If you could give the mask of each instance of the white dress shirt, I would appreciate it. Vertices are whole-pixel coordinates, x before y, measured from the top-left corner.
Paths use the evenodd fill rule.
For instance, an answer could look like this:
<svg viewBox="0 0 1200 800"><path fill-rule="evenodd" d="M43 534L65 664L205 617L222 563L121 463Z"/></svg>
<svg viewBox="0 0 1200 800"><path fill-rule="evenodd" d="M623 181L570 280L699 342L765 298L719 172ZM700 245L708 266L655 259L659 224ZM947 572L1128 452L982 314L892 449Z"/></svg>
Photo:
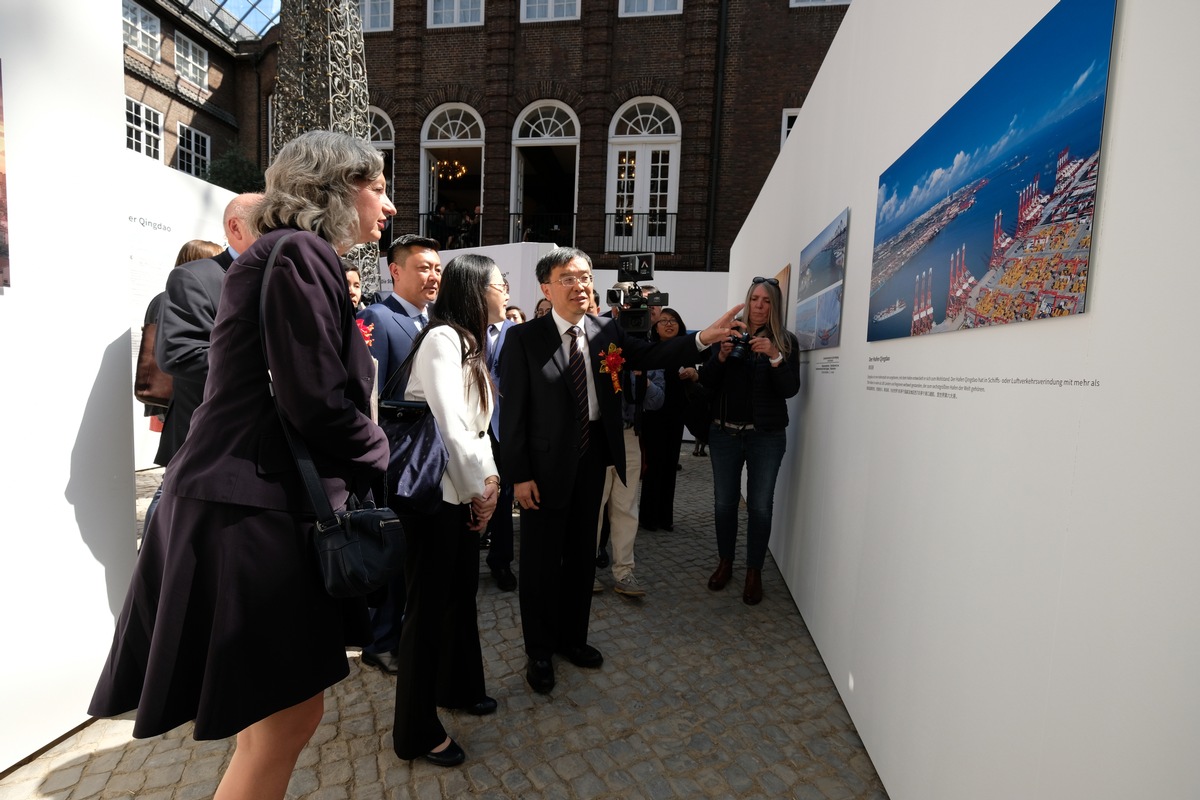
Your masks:
<svg viewBox="0 0 1200 800"><path fill-rule="evenodd" d="M589 421L595 421L600 419L600 411L589 353L586 328L582 319L575 327L579 328L582 333L575 341L577 346L581 348L584 361L587 385L589 414ZM567 332L574 324L569 322L552 310L551 315L558 329L561 342L560 349L569 362L572 339Z"/></svg>

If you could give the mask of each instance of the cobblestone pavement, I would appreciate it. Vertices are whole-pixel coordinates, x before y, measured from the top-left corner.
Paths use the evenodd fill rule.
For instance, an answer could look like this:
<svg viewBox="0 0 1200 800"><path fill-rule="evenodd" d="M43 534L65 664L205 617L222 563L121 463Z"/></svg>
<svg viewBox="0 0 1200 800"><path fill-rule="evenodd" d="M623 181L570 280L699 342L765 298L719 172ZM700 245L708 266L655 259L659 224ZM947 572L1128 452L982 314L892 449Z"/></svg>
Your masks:
<svg viewBox="0 0 1200 800"><path fill-rule="evenodd" d="M594 596L590 642L606 655L600 670L582 670L556 658L557 685L550 696L535 695L525 683L517 594L498 591L481 559L479 623L489 690L500 710L490 718L443 711L443 723L469 755L463 767L447 769L398 759L391 750L394 680L352 658L350 676L327 692L325 719L299 761L287 797L332 800L478 798L792 798L807 800L888 797L775 565L769 558L763 573L764 601L754 608L740 602L744 550L739 550L734 579L723 592L709 592L705 583L716 561L712 527L711 473L707 458L692 457L690 444L682 451L674 533L641 531L638 538L636 575L649 594L638 601L611 592L611 572L599 572L609 591ZM131 740L132 720L128 717L94 722L0 781L0 800L111 798L182 800L212 797L234 741L195 742L189 724L156 739ZM156 474L139 475L140 512L157 484Z"/></svg>

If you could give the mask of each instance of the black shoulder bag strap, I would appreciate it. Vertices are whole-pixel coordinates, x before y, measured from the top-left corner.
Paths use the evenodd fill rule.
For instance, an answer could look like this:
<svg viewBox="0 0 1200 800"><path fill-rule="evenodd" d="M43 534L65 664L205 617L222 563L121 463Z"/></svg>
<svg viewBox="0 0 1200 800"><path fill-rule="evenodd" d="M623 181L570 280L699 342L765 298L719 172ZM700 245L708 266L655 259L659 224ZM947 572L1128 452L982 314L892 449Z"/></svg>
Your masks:
<svg viewBox="0 0 1200 800"><path fill-rule="evenodd" d="M266 349L266 297L270 275L281 247L295 233L289 233L280 237L273 247L264 267L259 302L260 328L260 341L264 362L267 367L268 386L286 438L295 460L317 518L317 528L319 533L339 527L339 522L325 493L311 456L306 445L280 411L273 385L273 380Z"/></svg>

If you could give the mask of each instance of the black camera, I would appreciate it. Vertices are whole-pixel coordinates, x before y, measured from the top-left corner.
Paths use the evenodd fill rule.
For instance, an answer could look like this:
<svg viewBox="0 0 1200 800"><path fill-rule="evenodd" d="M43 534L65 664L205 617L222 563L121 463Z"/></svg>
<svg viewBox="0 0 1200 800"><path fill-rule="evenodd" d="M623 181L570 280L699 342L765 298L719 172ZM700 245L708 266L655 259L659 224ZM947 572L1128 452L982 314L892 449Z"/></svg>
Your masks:
<svg viewBox="0 0 1200 800"><path fill-rule="evenodd" d="M750 353L750 343L751 335L747 330L738 335L731 335L728 340L733 344L733 348L729 354L729 357L740 359L747 357Z"/></svg>
<svg viewBox="0 0 1200 800"><path fill-rule="evenodd" d="M614 310L614 314L619 324L626 332L635 333L647 333L650 329L650 316L649 305L637 284L633 283L628 293L619 288L615 288L607 290L606 298L608 303Z"/></svg>

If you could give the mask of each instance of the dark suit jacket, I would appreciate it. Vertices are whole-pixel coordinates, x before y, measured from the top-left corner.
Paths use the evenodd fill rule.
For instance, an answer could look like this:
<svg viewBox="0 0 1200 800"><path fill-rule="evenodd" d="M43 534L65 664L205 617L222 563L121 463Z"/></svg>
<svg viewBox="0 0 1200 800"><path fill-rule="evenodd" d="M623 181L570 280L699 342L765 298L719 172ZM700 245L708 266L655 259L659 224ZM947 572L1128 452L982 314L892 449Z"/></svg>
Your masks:
<svg viewBox="0 0 1200 800"><path fill-rule="evenodd" d="M500 441L502 481L508 485L535 479L544 507L561 508L569 503L579 457L576 401L567 373L563 342L551 314L546 315L509 329L500 365ZM625 333L615 320L585 315L582 322L588 339L588 363L593 376L609 453L622 481L625 462L621 398L615 392L609 375L600 373L600 352L606 352L610 343L622 348L622 355L631 369L667 368L695 363L699 354L693 335L652 343Z"/></svg>
<svg viewBox="0 0 1200 800"><path fill-rule="evenodd" d="M164 482L164 490L184 497L294 512L308 512L311 508L269 391L259 335L265 335L275 392L280 410L307 445L334 509L344 505L350 489L360 493L384 475L390 451L383 431L366 416L373 377L370 354L354 321L339 259L330 244L308 232L296 233L281 249L268 287L266 328L260 328L259 300L263 266L275 241L288 230L268 232L229 269L209 351L210 372L203 403L193 417L191 434L176 456Z"/></svg>
<svg viewBox="0 0 1200 800"><path fill-rule="evenodd" d="M500 324L499 331L494 348L489 349L486 354L486 361L494 386L499 387L499 362L508 331L517 323L507 319ZM490 427L492 435L498 440L499 436L499 396L493 406L493 412Z"/></svg>
<svg viewBox="0 0 1200 800"><path fill-rule="evenodd" d="M370 305L358 312L358 318L368 325L375 325L371 333L373 342L369 350L378 362L379 386L381 399L402 399L407 381L401 381L385 396L383 391L392 375L405 361L419 332L416 321L411 317L392 293L382 302Z"/></svg>
<svg viewBox="0 0 1200 800"><path fill-rule="evenodd" d="M192 417L203 398L204 388L209 369L210 338L216 317L225 274L235 258L228 249L213 258L188 262L172 269L167 280L164 300L159 311L155 355L159 368L174 378L173 394L167 412L155 461L158 465L167 466L182 445L189 431Z"/></svg>

